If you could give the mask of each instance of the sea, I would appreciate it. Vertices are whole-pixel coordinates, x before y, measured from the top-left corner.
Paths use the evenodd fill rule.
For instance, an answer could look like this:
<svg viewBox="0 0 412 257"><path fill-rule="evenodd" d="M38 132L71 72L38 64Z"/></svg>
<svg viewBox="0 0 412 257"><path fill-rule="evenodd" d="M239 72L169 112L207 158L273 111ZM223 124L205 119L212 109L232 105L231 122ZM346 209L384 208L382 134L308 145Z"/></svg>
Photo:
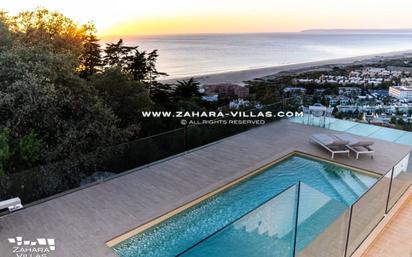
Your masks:
<svg viewBox="0 0 412 257"><path fill-rule="evenodd" d="M125 43L129 45L138 45L141 50L149 51L157 49L159 55L157 65L158 70L169 74L168 79L191 76L260 68L325 60L391 52L395 51L412 50L412 33L348 33L299 32L295 33L269 33L247 34L201 34L195 35L141 36L124 38Z"/></svg>

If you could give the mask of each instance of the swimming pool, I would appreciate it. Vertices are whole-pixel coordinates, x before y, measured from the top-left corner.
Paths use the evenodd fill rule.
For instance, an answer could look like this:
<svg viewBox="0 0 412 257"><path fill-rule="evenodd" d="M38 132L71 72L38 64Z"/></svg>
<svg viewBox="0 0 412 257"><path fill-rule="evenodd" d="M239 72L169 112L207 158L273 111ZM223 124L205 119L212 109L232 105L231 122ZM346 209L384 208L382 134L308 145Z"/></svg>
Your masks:
<svg viewBox="0 0 412 257"><path fill-rule="evenodd" d="M321 124L320 118L314 118L310 124L314 126L322 126L328 129L350 133L361 136L365 136L369 137L397 143L412 146L412 132L389 128L373 125L355 122L347 120L343 120L332 118L326 118L325 125ZM308 124L307 117L295 117L289 120L293 122L298 123Z"/></svg>
<svg viewBox="0 0 412 257"><path fill-rule="evenodd" d="M377 181L378 176L372 174L360 172L330 163L298 155L294 155L225 190L210 197L196 205L112 247L120 257L163 257L180 255L185 257L202 256L218 256L222 257L239 256L289 256L291 248L289 243L292 236L290 224L295 208L294 202L296 188L290 187L299 181L303 183L302 190L306 199L300 217L304 217L299 228L302 232L299 238L298 249L302 249L328 226L369 188ZM230 247L231 243L245 241L252 245L247 247ZM277 218L269 220L270 226L262 226L265 222L267 214ZM207 238L218 231L213 237ZM249 254L254 251L254 255Z"/></svg>

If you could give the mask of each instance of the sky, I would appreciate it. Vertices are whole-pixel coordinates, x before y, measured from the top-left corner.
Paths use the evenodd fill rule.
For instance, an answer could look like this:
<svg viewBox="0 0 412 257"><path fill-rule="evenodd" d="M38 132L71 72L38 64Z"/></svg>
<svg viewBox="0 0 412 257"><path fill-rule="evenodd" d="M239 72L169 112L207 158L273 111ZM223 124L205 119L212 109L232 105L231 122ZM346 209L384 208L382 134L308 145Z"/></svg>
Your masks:
<svg viewBox="0 0 412 257"><path fill-rule="evenodd" d="M12 14L41 7L62 12L67 16L80 23L91 21L95 23L101 37L139 35L179 34L192 33L238 33L261 32L293 32L308 29L377 29L412 28L411 12L412 8L412 1L404 0L247 0L114 0L0 0L0 8Z"/></svg>

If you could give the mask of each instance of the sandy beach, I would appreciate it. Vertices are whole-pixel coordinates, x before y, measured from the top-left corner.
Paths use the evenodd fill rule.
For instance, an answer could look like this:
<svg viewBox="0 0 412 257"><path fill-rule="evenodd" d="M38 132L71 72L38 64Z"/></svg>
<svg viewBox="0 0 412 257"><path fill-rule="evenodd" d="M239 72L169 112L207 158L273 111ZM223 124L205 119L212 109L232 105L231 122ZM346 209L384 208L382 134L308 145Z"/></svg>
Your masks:
<svg viewBox="0 0 412 257"><path fill-rule="evenodd" d="M412 56L412 50L405 50L407 51L392 52L359 56L343 58L318 61L294 64L285 65L262 68L227 72L195 76L194 77L197 81L203 84L231 83L243 85L245 81L261 78L275 76L280 72L301 72L324 68L329 68L338 65L363 64L373 63L382 59L394 59L407 56ZM159 80L164 83L173 83L177 80L183 80L191 78L189 76L176 79L167 79Z"/></svg>

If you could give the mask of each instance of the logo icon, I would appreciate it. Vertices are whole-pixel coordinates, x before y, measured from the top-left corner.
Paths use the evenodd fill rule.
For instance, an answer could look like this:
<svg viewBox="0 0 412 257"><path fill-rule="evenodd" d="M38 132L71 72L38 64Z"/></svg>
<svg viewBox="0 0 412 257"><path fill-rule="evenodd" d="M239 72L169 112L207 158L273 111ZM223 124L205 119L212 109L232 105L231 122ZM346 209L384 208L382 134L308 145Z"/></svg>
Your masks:
<svg viewBox="0 0 412 257"><path fill-rule="evenodd" d="M17 256L36 256L47 257L47 253L50 253L51 251L55 251L55 239L51 238L38 238L35 240L23 240L23 237L19 236L18 236L14 238L8 238L8 242L13 245L13 250L12 250L16 255ZM22 255L22 254L26 254L27 255Z"/></svg>

